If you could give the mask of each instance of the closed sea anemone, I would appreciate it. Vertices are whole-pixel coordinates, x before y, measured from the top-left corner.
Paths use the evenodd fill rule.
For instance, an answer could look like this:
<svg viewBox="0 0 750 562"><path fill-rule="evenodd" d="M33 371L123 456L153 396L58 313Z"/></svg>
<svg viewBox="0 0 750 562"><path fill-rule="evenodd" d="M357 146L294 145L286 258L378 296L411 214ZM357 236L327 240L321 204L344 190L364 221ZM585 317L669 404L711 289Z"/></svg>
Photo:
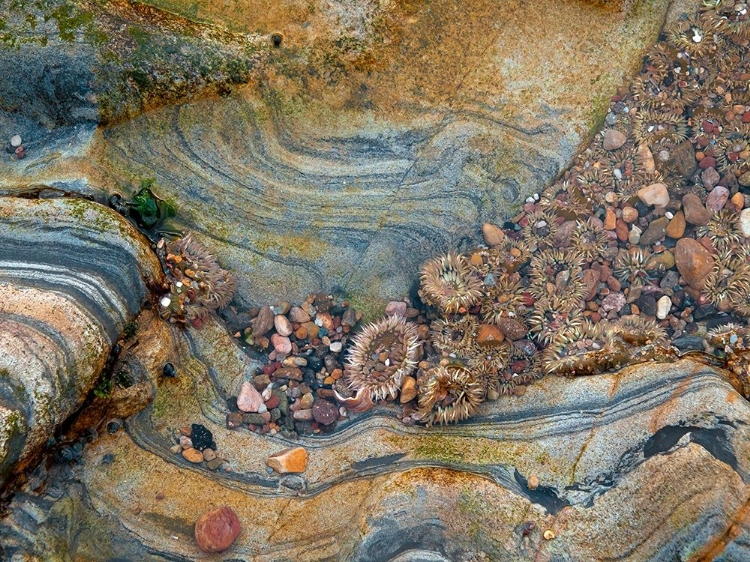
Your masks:
<svg viewBox="0 0 750 562"><path fill-rule="evenodd" d="M672 112L666 112L650 110L641 110L636 115L634 122L634 134L638 142L646 144L653 149L657 145L664 142L678 144L687 139L691 135L687 122L685 118Z"/></svg>
<svg viewBox="0 0 750 562"><path fill-rule="evenodd" d="M369 389L373 400L392 398L397 395L404 377L410 374L417 366L420 348L416 325L408 322L399 316L390 316L375 323L371 323L360 330L352 339L352 343L345 366L345 377L350 389L356 392L363 388Z"/></svg>
<svg viewBox="0 0 750 562"><path fill-rule="evenodd" d="M236 289L236 279L232 274L221 268L216 258L200 245L190 233L167 246L166 265L171 291L160 299L160 312L163 318L169 317L172 322L190 322L195 323L212 311L228 305Z"/></svg>
<svg viewBox="0 0 750 562"><path fill-rule="evenodd" d="M736 2L734 3L720 4L717 8L717 13L719 17L718 23L719 29L722 33L737 39L742 40L750 38L750 10L747 3Z"/></svg>
<svg viewBox="0 0 750 562"><path fill-rule="evenodd" d="M626 361L627 355L625 346L619 343L612 337L611 332L603 323L595 325L585 320L579 323L567 327L557 333L542 354L542 368L546 374L573 376L598 374L612 368L616 368Z"/></svg>
<svg viewBox="0 0 750 562"><path fill-rule="evenodd" d="M635 247L625 251L621 251L617 256L614 262L613 272L616 278L623 283L629 283L630 286L640 286L652 279L646 269L646 263L649 256L642 248Z"/></svg>
<svg viewBox="0 0 750 562"><path fill-rule="evenodd" d="M455 317L451 319L438 319L432 322L430 335L432 344L438 351L459 356L465 356L473 354L477 348L475 340L478 323L475 317L470 315L464 315L459 317Z"/></svg>
<svg viewBox="0 0 750 562"><path fill-rule="evenodd" d="M469 308L478 303L482 295L482 285L480 280L473 276L467 261L464 257L454 253L428 261L422 267L420 273L421 288L420 295L426 303L435 306L446 313L464 312Z"/></svg>
<svg viewBox="0 0 750 562"><path fill-rule="evenodd" d="M603 204L606 193L610 191L614 185L613 179L607 167L597 166L581 172L577 177L577 186L584 197L590 202L599 205Z"/></svg>
<svg viewBox="0 0 750 562"><path fill-rule="evenodd" d="M665 330L658 325L655 321L636 315L622 316L611 328L611 333L622 340L629 345L638 346L647 345L665 340L667 336Z"/></svg>
<svg viewBox="0 0 750 562"><path fill-rule="evenodd" d="M497 324L502 318L514 318L518 307L523 304L523 289L520 283L514 279L511 275L501 275L495 281L494 286L486 287L485 294L482 304L480 314L484 322Z"/></svg>
<svg viewBox="0 0 750 562"><path fill-rule="evenodd" d="M470 370L456 366L438 366L429 370L424 376L424 380L420 381L418 402L420 419L428 425L454 423L466 419L472 415L483 400L485 393L482 383Z"/></svg>
<svg viewBox="0 0 750 562"><path fill-rule="evenodd" d="M583 322L583 317L579 307L572 307L565 304L561 298L557 296L547 297L535 302L532 312L528 319L531 333L543 344L549 344L557 333L565 329L573 328Z"/></svg>
<svg viewBox="0 0 750 562"><path fill-rule="evenodd" d="M727 323L711 330L706 334L706 339L711 345L723 348L738 349L746 349L750 343L748 335L748 331L747 327L736 323Z"/></svg>

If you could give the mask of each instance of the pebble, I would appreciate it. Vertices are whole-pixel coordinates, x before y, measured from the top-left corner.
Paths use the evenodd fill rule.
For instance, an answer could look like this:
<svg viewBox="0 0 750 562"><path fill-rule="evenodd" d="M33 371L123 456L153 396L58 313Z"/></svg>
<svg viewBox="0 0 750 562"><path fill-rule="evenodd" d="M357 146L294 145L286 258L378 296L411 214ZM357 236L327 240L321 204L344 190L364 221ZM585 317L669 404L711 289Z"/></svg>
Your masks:
<svg viewBox="0 0 750 562"><path fill-rule="evenodd" d="M711 254L704 246L694 239L688 238L683 238L678 241L675 248L675 261L678 270L687 283L692 287L698 290L702 290L707 276L711 270L714 264L714 260Z"/></svg>
<svg viewBox="0 0 750 562"><path fill-rule="evenodd" d="M216 458L216 454L214 450L209 448L208 448L203 451L203 457L206 462L213 460Z"/></svg>
<svg viewBox="0 0 750 562"><path fill-rule="evenodd" d="M686 222L684 213L682 211L678 211L669 222L669 224L665 230L665 234L669 237L675 239L680 239L684 234L686 226Z"/></svg>
<svg viewBox="0 0 750 562"><path fill-rule="evenodd" d="M203 453L193 448L189 448L182 451L182 456L188 461L192 463L197 464L203 462Z"/></svg>
<svg viewBox="0 0 750 562"><path fill-rule="evenodd" d="M329 347L330 351L334 353L340 353L342 349L343 345L341 341L335 341L337 342L332 342Z"/></svg>
<svg viewBox="0 0 750 562"><path fill-rule="evenodd" d="M498 325L490 324L480 324L477 331L476 342L481 346L489 347L490 346L496 346L503 342L505 338L504 334L501 330Z"/></svg>
<svg viewBox="0 0 750 562"><path fill-rule="evenodd" d="M265 306L260 309L258 316L252 320L252 332L254 336L261 336L265 334L273 328L275 315L269 306Z"/></svg>
<svg viewBox="0 0 750 562"><path fill-rule="evenodd" d="M291 473L301 473L305 471L308 459L308 452L302 447L295 447L280 451L268 457L266 464L275 471L282 474Z"/></svg>
<svg viewBox="0 0 750 562"><path fill-rule="evenodd" d="M505 237L505 233L501 229L496 226L489 223L485 223L482 228L483 237L488 246L496 246L500 244L504 241Z"/></svg>
<svg viewBox="0 0 750 562"><path fill-rule="evenodd" d="M617 219L615 231L617 239L623 242L628 240L628 225L621 219Z"/></svg>
<svg viewBox="0 0 750 562"><path fill-rule="evenodd" d="M632 244L636 245L639 244L642 232L640 228L635 225L632 225L631 229L628 235L628 241Z"/></svg>
<svg viewBox="0 0 750 562"><path fill-rule="evenodd" d="M738 182L740 186L746 187L750 187L750 172L745 172L738 178Z"/></svg>
<svg viewBox="0 0 750 562"><path fill-rule="evenodd" d="M402 383L399 401L403 404L412 400L417 396L417 392L416 381L414 377L408 376L404 378Z"/></svg>
<svg viewBox="0 0 750 562"><path fill-rule="evenodd" d="M603 223L603 230L614 230L616 225L616 220L617 218L614 210L609 207L607 207L605 214L605 219Z"/></svg>
<svg viewBox="0 0 750 562"><path fill-rule="evenodd" d="M19 147L22 143L22 139L20 135L15 135L11 137L10 142L12 147L15 148Z"/></svg>
<svg viewBox="0 0 750 562"><path fill-rule="evenodd" d="M624 294L619 292L613 292L608 295L602 300L601 307L604 311L608 312L610 311L619 312L626 303L626 298Z"/></svg>
<svg viewBox="0 0 750 562"><path fill-rule="evenodd" d="M731 197L730 201L738 210L742 210L745 205L745 198L742 193L738 192Z"/></svg>
<svg viewBox="0 0 750 562"><path fill-rule="evenodd" d="M656 317L660 320L664 320L667 316L671 310L672 302L669 296L664 295L657 301L656 312Z"/></svg>
<svg viewBox="0 0 750 562"><path fill-rule="evenodd" d="M704 156L700 161L698 165L703 171L709 168L714 168L716 164L716 159L712 156Z"/></svg>
<svg viewBox="0 0 750 562"><path fill-rule="evenodd" d="M323 425L329 425L334 423L338 418L338 407L330 401L319 398L314 402L312 409L312 413L314 420Z"/></svg>
<svg viewBox="0 0 750 562"><path fill-rule="evenodd" d="M742 233L745 238L750 238L750 208L741 210L739 218L739 227Z"/></svg>
<svg viewBox="0 0 750 562"><path fill-rule="evenodd" d="M314 396L309 392L304 394L300 400L300 409L309 409L313 406L314 400Z"/></svg>
<svg viewBox="0 0 750 562"><path fill-rule="evenodd" d="M623 146L627 140L626 134L614 129L610 129L605 132L603 143L603 148L608 151L615 150Z"/></svg>
<svg viewBox="0 0 750 562"><path fill-rule="evenodd" d="M706 208L716 212L720 211L724 206L728 200L729 196L729 191L726 187L720 186L716 186L708 195L706 201Z"/></svg>
<svg viewBox="0 0 750 562"><path fill-rule="evenodd" d="M310 315L300 307L295 306L290 309L288 316L290 321L301 324L311 321Z"/></svg>
<svg viewBox="0 0 750 562"><path fill-rule="evenodd" d="M386 316L395 316L404 317L406 313L407 307L406 303L402 301L391 301L386 305L385 312Z"/></svg>
<svg viewBox="0 0 750 562"><path fill-rule="evenodd" d="M654 158L652 153L648 147L644 142L643 144L639 144L637 150L636 149L638 159L645 172L650 173L655 172L656 168Z"/></svg>
<svg viewBox="0 0 750 562"><path fill-rule="evenodd" d="M277 334L273 334L271 337L271 342L277 354L287 354L291 353L292 349L292 345L290 340L288 337Z"/></svg>
<svg viewBox="0 0 750 562"><path fill-rule="evenodd" d="M665 184L661 183L653 183L638 190L637 194L640 200L645 204L651 206L665 207L669 203L670 199L669 193Z"/></svg>
<svg viewBox="0 0 750 562"><path fill-rule="evenodd" d="M194 534L195 540L198 546L203 552L210 553L219 553L228 549L241 533L241 523L235 512L229 507L224 506L214 510L207 512L200 516L195 525Z"/></svg>
<svg viewBox="0 0 750 562"><path fill-rule="evenodd" d="M292 325L289 319L282 315L276 315L274 319L274 326L277 332L282 336L288 336L292 334L293 330ZM273 335L272 340L273 342Z"/></svg>
<svg viewBox="0 0 750 562"><path fill-rule="evenodd" d="M246 381L242 383L237 400L237 406L240 411L248 413L257 412L263 403L263 399L261 395L252 383Z"/></svg>
<svg viewBox="0 0 750 562"><path fill-rule="evenodd" d="M702 203L699 197L693 193L689 193L684 196L682 200L684 214L687 223L698 226L705 226L711 218L712 214Z"/></svg>
<svg viewBox="0 0 750 562"><path fill-rule="evenodd" d="M627 206L622 209L622 219L625 223L630 224L634 223L639 217L638 210L631 206Z"/></svg>
<svg viewBox="0 0 750 562"><path fill-rule="evenodd" d="M668 250L662 252L656 253L649 257L646 263L647 270L668 270L674 267L675 263L674 254Z"/></svg>
<svg viewBox="0 0 750 562"><path fill-rule="evenodd" d="M225 460L218 457L217 457L212 460L207 462L207 467L211 470L217 470L225 461Z"/></svg>
<svg viewBox="0 0 750 562"><path fill-rule="evenodd" d="M651 246L665 236L666 229L669 223L669 219L665 217L659 217L651 222L645 232L640 236L639 243L644 246Z"/></svg>
<svg viewBox="0 0 750 562"><path fill-rule="evenodd" d="M504 336L508 339L514 341L522 339L526 337L528 331L522 322L512 318L502 318L498 321L497 326Z"/></svg>
<svg viewBox="0 0 750 562"><path fill-rule="evenodd" d="M305 410L300 410L293 412L293 419L300 421L313 421L313 414L311 409L303 409Z"/></svg>
<svg viewBox="0 0 750 562"><path fill-rule="evenodd" d="M702 171L701 176L701 180L703 184L707 189L711 189L718 184L721 178L719 174L716 170L712 167Z"/></svg>
<svg viewBox="0 0 750 562"><path fill-rule="evenodd" d="M584 290L585 294L584 298L587 302L595 299L598 291L598 286L600 279L600 274L592 269L583 270L583 276L582 280L585 288Z"/></svg>
<svg viewBox="0 0 750 562"><path fill-rule="evenodd" d="M528 485L528 489L532 491L539 487L539 483L540 483L538 478L535 474L531 474L528 479L527 483Z"/></svg>

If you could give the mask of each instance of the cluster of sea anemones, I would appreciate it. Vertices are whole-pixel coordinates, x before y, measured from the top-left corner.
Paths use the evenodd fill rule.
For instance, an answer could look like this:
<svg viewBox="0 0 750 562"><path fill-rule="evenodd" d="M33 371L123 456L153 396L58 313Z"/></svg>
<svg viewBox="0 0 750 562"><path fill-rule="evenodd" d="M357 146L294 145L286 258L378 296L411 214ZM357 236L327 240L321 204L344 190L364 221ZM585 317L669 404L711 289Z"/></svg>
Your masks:
<svg viewBox="0 0 750 562"><path fill-rule="evenodd" d="M159 298L159 310L162 317L176 323L188 323L199 328L203 318L211 312L229 304L236 289L236 278L220 266L216 258L200 245L191 233L167 244L164 259L168 292Z"/></svg>

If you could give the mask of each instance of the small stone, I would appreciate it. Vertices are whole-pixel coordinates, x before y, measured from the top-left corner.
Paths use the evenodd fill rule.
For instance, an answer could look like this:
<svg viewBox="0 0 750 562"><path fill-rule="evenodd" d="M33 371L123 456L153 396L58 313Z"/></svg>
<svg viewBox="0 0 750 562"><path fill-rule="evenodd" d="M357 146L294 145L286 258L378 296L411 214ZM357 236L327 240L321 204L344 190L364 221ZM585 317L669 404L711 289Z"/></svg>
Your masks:
<svg viewBox="0 0 750 562"><path fill-rule="evenodd" d="M258 410L263 403L263 399L261 395L252 383L246 381L242 383L237 400L237 406L240 411L248 413L254 412L258 412Z"/></svg>
<svg viewBox="0 0 750 562"><path fill-rule="evenodd" d="M538 478L535 474L531 474L528 479L527 483L528 485L528 489L532 491L537 489L540 483Z"/></svg>
<svg viewBox="0 0 750 562"><path fill-rule="evenodd" d="M741 210L739 221L739 227L742 233L745 238L750 238L750 208Z"/></svg>
<svg viewBox="0 0 750 562"><path fill-rule="evenodd" d="M353 308L348 308L344 313L342 317L341 324L345 326L353 327L358 321L357 317L356 312Z"/></svg>
<svg viewBox="0 0 750 562"><path fill-rule="evenodd" d="M175 454L181 453L183 449L181 445L179 444L175 444L177 445L173 445L170 449L171 452Z"/></svg>
<svg viewBox="0 0 750 562"><path fill-rule="evenodd" d="M186 460L192 463L197 464L203 462L203 456L202 452L201 452L196 449L192 448L187 449L183 450L182 455Z"/></svg>
<svg viewBox="0 0 750 562"><path fill-rule="evenodd" d="M282 354L286 355L292 352L292 347L291 342L288 337L277 334L273 334L271 337L271 342L277 354Z"/></svg>
<svg viewBox="0 0 750 562"><path fill-rule="evenodd" d="M746 187L750 187L750 172L745 172L738 178L738 182L740 186Z"/></svg>
<svg viewBox="0 0 750 562"><path fill-rule="evenodd" d="M718 184L721 178L718 172L713 167L703 170L701 173L701 180L703 184L707 189L711 189Z"/></svg>
<svg viewBox="0 0 750 562"><path fill-rule="evenodd" d="M288 316L290 321L302 324L310 321L311 319L310 315L301 308L296 306L290 309Z"/></svg>
<svg viewBox="0 0 750 562"><path fill-rule="evenodd" d="M675 261L678 270L687 283L695 289L702 290L706 279L714 264L714 260L710 252L701 244L697 241L691 238L682 238L677 243L675 249Z"/></svg>
<svg viewBox="0 0 750 562"><path fill-rule="evenodd" d="M668 315L672 306L672 302L669 296L663 295L657 302L656 313L656 317L660 320L664 320Z"/></svg>
<svg viewBox="0 0 750 562"><path fill-rule="evenodd" d="M712 215L712 214L702 203L699 197L693 193L689 193L684 196L682 200L684 214L687 223L698 226L705 226L709 221Z"/></svg>
<svg viewBox="0 0 750 562"><path fill-rule="evenodd" d="M200 516L195 525L194 534L195 540L198 546L203 552L210 553L219 553L228 549L238 537L241 532L241 524L239 519L235 512L229 507L224 506L204 514Z"/></svg>
<svg viewBox="0 0 750 562"><path fill-rule="evenodd" d="M340 353L342 349L343 345L341 341L335 341L337 342L332 342L329 347L330 351L334 353Z"/></svg>
<svg viewBox="0 0 750 562"><path fill-rule="evenodd" d="M627 140L626 134L614 129L610 129L605 132L603 143L603 148L608 151L616 150L624 145Z"/></svg>
<svg viewBox="0 0 750 562"><path fill-rule="evenodd" d="M10 140L11 146L15 148L19 147L22 143L22 139L20 135L13 135Z"/></svg>
<svg viewBox="0 0 750 562"><path fill-rule="evenodd" d="M637 194L640 200L645 204L651 206L665 207L670 201L669 193L665 184L661 183L653 183L638 190Z"/></svg>
<svg viewBox="0 0 750 562"><path fill-rule="evenodd" d="M665 237L666 228L670 221L665 217L659 217L651 222L645 232L641 236L639 241L642 246L650 246Z"/></svg>
<svg viewBox="0 0 750 562"><path fill-rule="evenodd" d="M742 193L738 192L733 195L730 200L733 205L739 210L743 209L745 205L745 198Z"/></svg>
<svg viewBox="0 0 750 562"><path fill-rule="evenodd" d="M545 540L551 540L555 538L556 537L555 533L550 529L548 529L544 531L543 536Z"/></svg>
<svg viewBox="0 0 750 562"><path fill-rule="evenodd" d="M496 246L500 244L504 241L505 237L505 233L501 229L496 226L489 223L485 223L482 228L482 232L485 240L488 246Z"/></svg>
<svg viewBox="0 0 750 562"><path fill-rule="evenodd" d="M622 209L622 218L625 223L630 224L634 223L639 217L639 213L633 206L627 206Z"/></svg>
<svg viewBox="0 0 750 562"><path fill-rule="evenodd" d="M603 224L603 230L614 230L616 225L616 220L617 218L615 212L609 206L606 210L604 223Z"/></svg>
<svg viewBox="0 0 750 562"><path fill-rule="evenodd" d="M669 222L669 224L665 231L666 236L675 239L680 239L684 234L686 226L686 222L684 214L682 211L678 211Z"/></svg>
<svg viewBox="0 0 750 562"><path fill-rule="evenodd" d="M265 334L274 326L274 314L269 306L265 306L260 309L258 316L252 320L252 333L256 338Z"/></svg>
<svg viewBox="0 0 750 562"><path fill-rule="evenodd" d="M386 305L385 312L386 316L395 316L404 317L406 313L407 305L404 301L391 301Z"/></svg>
<svg viewBox="0 0 750 562"><path fill-rule="evenodd" d="M490 324L480 324L477 333L476 342L481 346L496 346L504 341L505 337L498 325Z"/></svg>
<svg viewBox="0 0 750 562"><path fill-rule="evenodd" d="M300 421L312 421L313 419L312 409L303 409L305 410L300 410L293 412L293 419Z"/></svg>
<svg viewBox="0 0 750 562"><path fill-rule="evenodd" d="M338 418L338 407L334 404L325 399L317 398L312 407L312 413L313 417L319 424L326 425L333 424Z"/></svg>
<svg viewBox="0 0 750 562"><path fill-rule="evenodd" d="M636 152L638 160L643 169L647 173L652 173L656 171L656 167L653 155L648 146L644 143L638 145Z"/></svg>
<svg viewBox="0 0 750 562"><path fill-rule="evenodd" d="M210 470L214 471L218 469L225 461L225 460L218 457L217 457L212 460L207 462L207 466Z"/></svg>
<svg viewBox="0 0 750 562"><path fill-rule="evenodd" d="M628 224L621 219L617 219L615 231L617 239L623 242L628 240Z"/></svg>
<svg viewBox="0 0 750 562"><path fill-rule="evenodd" d="M416 380L412 376L408 376L404 378L402 383L399 401L403 404L412 400L417 396Z"/></svg>
<svg viewBox="0 0 750 562"><path fill-rule="evenodd" d="M727 188L722 186L716 186L708 195L706 201L706 208L716 212L720 211L724 206L728 200L729 196L729 192Z"/></svg>
<svg viewBox="0 0 750 562"><path fill-rule="evenodd" d="M706 170L706 169L715 167L716 163L716 159L712 156L705 156L705 157L701 159L698 165L702 170Z"/></svg>
<svg viewBox="0 0 750 562"><path fill-rule="evenodd" d="M300 400L300 409L308 409L312 408L314 401L314 396L309 392L304 394Z"/></svg>
<svg viewBox="0 0 750 562"><path fill-rule="evenodd" d="M233 412L228 414L227 413L226 421L226 425L228 429L235 429L239 428L242 424L243 420L242 415L238 412Z"/></svg>
<svg viewBox="0 0 750 562"><path fill-rule="evenodd" d="M624 294L619 292L612 292L603 299L601 304L601 308L606 312L612 311L619 312L626 303L626 298Z"/></svg>
<svg viewBox="0 0 750 562"><path fill-rule="evenodd" d="M497 326L502 333L507 339L515 341L525 338L527 334L527 330L523 323L513 318L502 318L497 321Z"/></svg>
<svg viewBox="0 0 750 562"><path fill-rule="evenodd" d="M642 232L640 228L635 225L632 225L631 229L628 235L628 241L632 244L636 245L639 244Z"/></svg>
<svg viewBox="0 0 750 562"><path fill-rule="evenodd" d="M302 447L296 447L283 450L273 454L267 459L266 464L275 471L282 474L289 473L301 473L305 471L308 459L308 452Z"/></svg>
<svg viewBox="0 0 750 562"><path fill-rule="evenodd" d="M650 271L654 270L663 271L673 268L675 264L675 259L673 253L666 249L665 251L657 253L651 255L646 262L646 269Z"/></svg>
<svg viewBox="0 0 750 562"><path fill-rule="evenodd" d="M208 448L203 451L203 457L206 462L213 460L216 458L216 454L214 450L209 448Z"/></svg>
<svg viewBox="0 0 750 562"><path fill-rule="evenodd" d="M317 337L319 333L320 327L311 321L304 323L302 327L304 327L307 333L308 339L313 339Z"/></svg>
<svg viewBox="0 0 750 562"><path fill-rule="evenodd" d="M583 272L584 298L587 301L591 301L596 297L600 280L600 275L596 270L588 269L583 271Z"/></svg>
<svg viewBox="0 0 750 562"><path fill-rule="evenodd" d="M288 336L292 334L293 330L292 324L289 319L282 315L276 315L274 319L274 326L278 334L282 336ZM272 340L273 342L273 335Z"/></svg>

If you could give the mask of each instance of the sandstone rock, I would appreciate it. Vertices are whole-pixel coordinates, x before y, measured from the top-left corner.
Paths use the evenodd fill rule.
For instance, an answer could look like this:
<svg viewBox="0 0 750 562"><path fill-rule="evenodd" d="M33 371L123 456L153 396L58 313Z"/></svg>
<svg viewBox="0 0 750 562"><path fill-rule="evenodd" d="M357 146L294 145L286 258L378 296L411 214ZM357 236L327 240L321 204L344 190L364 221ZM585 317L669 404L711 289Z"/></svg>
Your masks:
<svg viewBox="0 0 750 562"><path fill-rule="evenodd" d="M480 324L477 333L476 342L481 346L496 346L503 342L505 338L504 334L498 326L493 324Z"/></svg>
<svg viewBox="0 0 750 562"><path fill-rule="evenodd" d="M400 393L399 402L403 404L412 400L417 396L416 380L412 376L408 376L403 379Z"/></svg>
<svg viewBox="0 0 750 562"><path fill-rule="evenodd" d="M194 534L195 540L201 550L208 553L219 553L228 549L241 533L241 523L235 512L230 508L225 506L203 514L197 521L195 525Z"/></svg>
<svg viewBox="0 0 750 562"><path fill-rule="evenodd" d="M670 199L666 184L660 183L653 183L638 190L637 194L640 200L646 205L663 207L667 205Z"/></svg>
<svg viewBox="0 0 750 562"><path fill-rule="evenodd" d="M300 473L304 472L307 466L308 454L305 448L301 447L296 447L283 450L273 454L267 459L266 464L275 471L282 474L291 473Z"/></svg>
<svg viewBox="0 0 750 562"><path fill-rule="evenodd" d="M258 412L258 410L263 403L263 399L262 396L251 382L244 381L241 386L237 401L237 406L240 411L250 413Z"/></svg>
<svg viewBox="0 0 750 562"><path fill-rule="evenodd" d="M698 226L703 226L707 224L710 219L712 214L702 203L699 197L693 193L689 193L682 198L683 209L687 223Z"/></svg>
<svg viewBox="0 0 750 562"><path fill-rule="evenodd" d="M505 237L504 233L501 229L494 225L489 223L485 223L482 227L482 231L484 239L489 247L496 246L500 244L504 241Z"/></svg>
<svg viewBox="0 0 750 562"><path fill-rule="evenodd" d="M616 220L617 218L615 213L611 207L607 207L605 217L603 224L603 230L614 230L616 225Z"/></svg>
<svg viewBox="0 0 750 562"><path fill-rule="evenodd" d="M609 151L617 149L621 147L626 142L627 138L625 134L617 130L613 129L608 129L605 134L603 141L603 148Z"/></svg>
<svg viewBox="0 0 750 562"><path fill-rule="evenodd" d="M723 208L729 197L729 191L726 187L720 186L716 186L708 195L706 201L706 208L712 211L717 212Z"/></svg>
<svg viewBox="0 0 750 562"><path fill-rule="evenodd" d="M686 226L686 222L684 213L682 211L678 211L669 222L669 224L665 230L665 234L669 237L675 239L681 238L684 234Z"/></svg>
<svg viewBox="0 0 750 562"><path fill-rule="evenodd" d="M675 250L675 261L678 271L689 285L696 289L701 290L705 284L706 277L713 267L714 260L710 252L696 240L689 238L683 238L677 242Z"/></svg>

